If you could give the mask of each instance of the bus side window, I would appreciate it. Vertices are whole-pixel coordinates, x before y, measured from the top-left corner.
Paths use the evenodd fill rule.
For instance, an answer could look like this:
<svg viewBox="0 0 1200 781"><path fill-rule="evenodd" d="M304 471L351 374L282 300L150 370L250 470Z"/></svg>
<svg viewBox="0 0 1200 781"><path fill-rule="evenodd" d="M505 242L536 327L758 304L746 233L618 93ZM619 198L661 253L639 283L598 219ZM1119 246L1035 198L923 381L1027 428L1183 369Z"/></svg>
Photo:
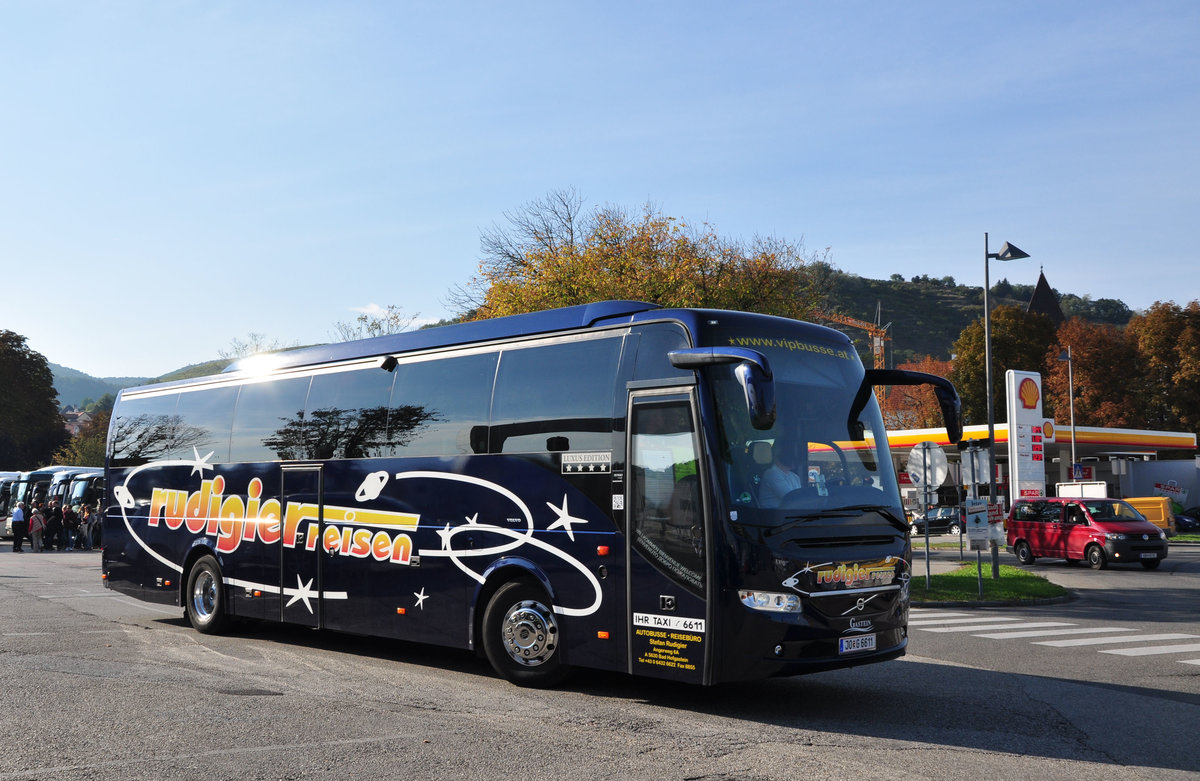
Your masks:
<svg viewBox="0 0 1200 781"><path fill-rule="evenodd" d="M319 459L377 457L386 443L389 398L395 374L373 368L313 376L305 413L308 458Z"/></svg>
<svg viewBox="0 0 1200 781"><path fill-rule="evenodd" d="M117 408L120 414L115 417L110 426L108 444L110 463L114 468L139 466L152 461L168 458L171 454L176 433L180 420L176 413L179 396L178 392L164 395L134 397L126 400Z"/></svg>
<svg viewBox="0 0 1200 781"><path fill-rule="evenodd" d="M243 462L300 459L307 456L303 416L311 377L294 378L246 384L241 386L235 410L230 446L230 459L235 462Z"/></svg>
<svg viewBox="0 0 1200 781"><path fill-rule="evenodd" d="M670 351L691 347L685 331L680 325L672 323L654 323L636 329L639 340L633 379L638 380L669 378L680 378L691 380L694 376L693 370L676 368L668 360L667 355Z"/></svg>
<svg viewBox="0 0 1200 781"><path fill-rule="evenodd" d="M505 453L574 450L610 450L615 386L622 340L618 336L598 339L575 340L504 351L501 357L492 412L492 451Z"/></svg>
<svg viewBox="0 0 1200 781"><path fill-rule="evenodd" d="M230 437L234 408L238 395L237 387L222 387L181 393L177 411L181 424L172 455L177 458L187 458L194 456L193 447L202 457L212 453L208 463L220 463L229 461Z"/></svg>
<svg viewBox="0 0 1200 781"><path fill-rule="evenodd" d="M486 452L479 448L481 437L485 440L498 354L493 352L400 364L395 370L396 377L389 405L385 454L400 456L450 456Z"/></svg>

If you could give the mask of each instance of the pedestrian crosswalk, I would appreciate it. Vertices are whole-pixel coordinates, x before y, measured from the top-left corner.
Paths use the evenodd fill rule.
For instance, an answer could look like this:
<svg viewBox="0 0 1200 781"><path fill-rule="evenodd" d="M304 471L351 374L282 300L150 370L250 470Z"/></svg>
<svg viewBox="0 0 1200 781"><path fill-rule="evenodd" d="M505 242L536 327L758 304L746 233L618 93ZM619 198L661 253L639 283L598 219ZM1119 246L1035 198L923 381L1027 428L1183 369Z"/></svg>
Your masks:
<svg viewBox="0 0 1200 781"><path fill-rule="evenodd" d="M1029 640L1032 644L1057 648L1090 647L1100 653L1130 657L1179 655L1194 657L1175 660L1183 664L1200 665L1200 634L1172 633L1140 633L1128 627L1102 626L1083 626L1067 621L1033 621L1014 617L980 616L966 612L926 609L915 609L910 612L909 632L958 633L994 640Z"/></svg>

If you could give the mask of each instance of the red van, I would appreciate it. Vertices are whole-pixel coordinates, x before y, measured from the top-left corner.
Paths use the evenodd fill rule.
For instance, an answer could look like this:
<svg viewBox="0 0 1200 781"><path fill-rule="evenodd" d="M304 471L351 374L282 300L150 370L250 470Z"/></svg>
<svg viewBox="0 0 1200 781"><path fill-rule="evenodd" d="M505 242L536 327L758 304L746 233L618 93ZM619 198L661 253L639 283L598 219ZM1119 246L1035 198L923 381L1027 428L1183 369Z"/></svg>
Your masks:
<svg viewBox="0 0 1200 781"><path fill-rule="evenodd" d="M1085 559L1093 569L1103 569L1110 563L1139 563L1147 569L1155 569L1167 555L1166 535L1161 529L1150 523L1129 504L1118 499L1049 497L1015 500L1007 524L1007 544L1022 565L1029 565L1038 557L1065 558L1071 564Z"/></svg>

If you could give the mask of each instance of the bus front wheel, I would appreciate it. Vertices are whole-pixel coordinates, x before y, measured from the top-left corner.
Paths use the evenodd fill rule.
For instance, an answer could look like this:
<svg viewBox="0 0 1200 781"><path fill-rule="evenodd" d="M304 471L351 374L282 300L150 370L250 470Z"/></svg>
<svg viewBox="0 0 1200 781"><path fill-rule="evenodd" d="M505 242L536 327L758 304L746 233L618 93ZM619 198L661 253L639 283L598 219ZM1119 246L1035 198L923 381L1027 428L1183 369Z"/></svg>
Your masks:
<svg viewBox="0 0 1200 781"><path fill-rule="evenodd" d="M546 687L555 685L564 678L568 670L562 663L560 631L549 600L542 589L526 581L516 581L503 585L487 604L483 619L483 646L490 663L499 674L514 684L531 687Z"/></svg>
<svg viewBox="0 0 1200 781"><path fill-rule="evenodd" d="M228 622L228 613L226 609L222 577L219 565L214 557L206 555L196 561L188 574L185 602L187 617L194 628L201 633L216 634L224 630Z"/></svg>

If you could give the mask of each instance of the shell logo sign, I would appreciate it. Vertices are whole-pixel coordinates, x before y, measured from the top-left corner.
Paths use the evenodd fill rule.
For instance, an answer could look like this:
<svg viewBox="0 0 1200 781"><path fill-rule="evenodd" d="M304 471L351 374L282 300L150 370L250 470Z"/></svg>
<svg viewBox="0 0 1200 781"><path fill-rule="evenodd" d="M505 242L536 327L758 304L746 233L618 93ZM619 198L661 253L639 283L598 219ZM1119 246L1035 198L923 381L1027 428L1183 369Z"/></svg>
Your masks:
<svg viewBox="0 0 1200 781"><path fill-rule="evenodd" d="M1024 409L1037 409L1040 396L1038 385L1033 379L1026 377L1020 382L1018 390L1018 397Z"/></svg>
<svg viewBox="0 0 1200 781"><path fill-rule="evenodd" d="M1005 384L1009 431L1008 449L1010 474L1009 489L1010 499L1028 496L1041 496L1045 494L1046 463L1049 455L1046 450L1047 442L1053 442L1053 422L1042 415L1042 386L1040 373L1008 370ZM1051 424L1047 431L1047 421Z"/></svg>

